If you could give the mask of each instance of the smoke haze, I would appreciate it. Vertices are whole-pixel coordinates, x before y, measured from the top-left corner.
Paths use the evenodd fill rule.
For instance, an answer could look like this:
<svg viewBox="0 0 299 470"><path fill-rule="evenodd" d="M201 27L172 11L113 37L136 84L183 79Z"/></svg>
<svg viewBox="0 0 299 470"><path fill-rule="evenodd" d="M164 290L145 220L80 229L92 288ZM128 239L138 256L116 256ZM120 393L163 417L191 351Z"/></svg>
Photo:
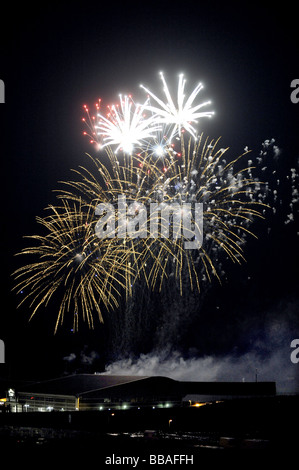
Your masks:
<svg viewBox="0 0 299 470"><path fill-rule="evenodd" d="M290 357L292 352L291 342L298 332L294 328L291 313L289 319L272 318L265 324L262 334L260 330L258 336L252 332L252 336L256 338L246 351L242 352L235 348L225 354L212 354L198 356L195 350L190 350L188 354L183 354L179 351L166 347L160 350L156 349L149 353L117 360L106 366L105 374L116 375L164 376L178 380L203 381L256 381L276 381L277 393L298 393L299 385L299 369L298 364L293 364ZM288 310L292 312L294 305L288 303Z"/></svg>
<svg viewBox="0 0 299 470"><path fill-rule="evenodd" d="M142 355L137 359L132 359L120 360L107 366L105 374L112 375L162 376L164 376L178 380L203 381L242 381L251 382L256 380L261 381L276 381L277 389L277 393L295 393L298 389L298 375L296 366L290 360L291 348L283 348L274 352L269 356L263 359L255 351L251 351L241 356L236 357L232 354L224 357L208 356L200 358L183 358L178 352L174 352L169 355L162 352Z"/></svg>

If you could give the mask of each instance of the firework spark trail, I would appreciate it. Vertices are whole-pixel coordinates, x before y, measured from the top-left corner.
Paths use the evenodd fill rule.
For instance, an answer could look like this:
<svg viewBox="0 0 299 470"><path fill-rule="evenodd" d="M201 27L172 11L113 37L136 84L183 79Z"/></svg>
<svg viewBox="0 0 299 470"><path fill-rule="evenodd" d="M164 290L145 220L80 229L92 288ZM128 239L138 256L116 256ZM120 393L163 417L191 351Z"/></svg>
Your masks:
<svg viewBox="0 0 299 470"><path fill-rule="evenodd" d="M118 197L120 193L126 197L127 224L136 217L140 204L149 208L151 203L158 203L168 202L172 201L163 188L165 184L165 174L157 165L155 161L141 159L132 156L127 158L124 164L120 164L115 154L108 151L112 169L110 172L100 160L93 160L96 166L95 175L100 175L100 181L89 171L83 168L75 172L81 176L81 181L64 182L72 189L61 191L58 197L67 198L77 202L83 200L94 213L98 203L107 202L117 205ZM142 274L147 284L154 286L158 276L162 274L161 281L166 275L166 263L171 260L177 264L177 269L182 262L183 252L183 246L179 243L175 244L172 240L162 238L156 239L150 231L152 225L148 225L149 235L145 238L134 239L129 236L124 237L123 244L131 250L131 264L138 275ZM169 221L163 220L158 212L151 214L151 220L155 217L160 225ZM101 181L105 181L107 189L102 191ZM132 286L132 276L127 283L130 291Z"/></svg>
<svg viewBox="0 0 299 470"><path fill-rule="evenodd" d="M116 208L119 194L126 196L126 226L132 219L133 223L141 205L149 207L152 202L158 200L161 193L161 179L165 178L164 174L155 161L150 158L146 161L137 156L127 156L121 164L114 152L108 148L107 153L109 160L109 165L104 165L101 160L90 157L96 167L94 173L82 167L74 172L80 176L80 181L68 181L63 183L69 188L59 191L58 197L78 203L83 200L89 211L95 213L98 204L107 203L113 204ZM178 250L173 251L171 242L166 239L156 240L150 236L133 238L127 235L121 238L123 246L130 252L130 263L137 277L142 275L148 285L148 271L150 262L153 269L163 269L164 262L161 254L175 257ZM131 273L126 283L128 292L132 290L133 277ZM120 216L116 210L115 217L117 227Z"/></svg>
<svg viewBox="0 0 299 470"><path fill-rule="evenodd" d="M253 235L249 228L255 217L263 217L261 209L265 209L266 204L258 201L253 197L256 181L243 174L250 169L234 170L234 164L244 156L242 155L228 164L220 165L220 161L227 150L216 150L217 142L213 143L207 140L202 144L202 136L198 142L191 143L191 138L186 146L183 138L181 142L181 159L174 159L170 152L164 162L165 176L167 173L167 179L164 185L164 196L168 201L184 203L189 202L203 202L204 206L203 219L204 243L199 250L184 250L182 246L182 239L173 242L176 247L180 246L179 254L181 258L180 266L176 263L176 274L180 279L180 286L182 285L181 278L183 265L188 269L191 285L199 285L199 278L200 266L205 266L204 274L210 281L212 274L220 279L218 275L220 262L219 260L221 252L233 261L240 263L244 259L242 247L248 234Z"/></svg>
<svg viewBox="0 0 299 470"><path fill-rule="evenodd" d="M110 146L115 147L116 154L120 150L126 154L131 154L135 148L142 148L148 145L149 140L154 139L156 135L156 132L160 130L160 126L157 124L154 116L146 117L144 112L148 104L148 99L142 104L135 104L131 96L126 96L119 95L119 104L108 107L109 111L106 116L100 112L100 99L96 106L96 110L97 116L90 116L88 107L85 104L84 108L87 115L87 120L83 118L89 129L90 134L86 133L91 139L91 143L97 143L100 148Z"/></svg>
<svg viewBox="0 0 299 470"><path fill-rule="evenodd" d="M64 319L66 313L73 313L73 328L75 332L78 328L80 316L92 329L94 325L93 313L96 312L100 321L103 321L101 307L108 309L118 307L119 292L126 287L125 280L131 272L127 264L128 250L121 245L110 239L99 241L94 232L94 215L80 204L77 207L65 200L60 207L48 206L51 214L43 218L38 217L36 222L44 228L45 234L26 237L35 242L34 246L23 249L20 254L30 255L40 260L23 266L15 271L14 275L17 282L15 290L24 295L20 305L26 300L30 300L30 306L33 310L31 315L31 319L41 306L47 306L53 298L58 298L59 306L55 328L55 332Z"/></svg>
<svg viewBox="0 0 299 470"><path fill-rule="evenodd" d="M96 127L103 138L104 146L117 145L116 152L121 148L124 153L131 154L135 146L141 147L143 142L148 140L154 138L156 131L159 130L159 126L154 122L154 117L144 118L144 111L147 105L147 101L143 104L139 104L135 105L130 97L120 95L120 108L113 105L108 119L100 114L98 114L99 121ZM135 110L131 110L134 106Z"/></svg>
<svg viewBox="0 0 299 470"><path fill-rule="evenodd" d="M115 147L115 152L121 150L126 154L130 154L137 149L149 152L149 148L158 156L163 156L175 136L179 136L186 129L195 139L197 132L193 124L198 124L198 120L204 117L210 117L215 113L211 111L200 110L211 103L210 101L193 104L203 87L202 82L198 84L185 101L185 87L186 81L182 73L179 77L177 95L177 105L172 97L162 71L160 74L166 99L165 102L143 85L140 86L149 96L143 104L135 104L131 95L119 96L119 104L108 107L108 112L105 116L100 110L101 99L96 104L96 116L90 116L88 106L83 106L88 117L83 119L90 131L83 134L90 136L90 143L97 143L99 148L110 146ZM149 102L151 97L160 107L154 106ZM150 114L146 115L147 110Z"/></svg>
<svg viewBox="0 0 299 470"><path fill-rule="evenodd" d="M82 120L88 128L88 132L86 131L83 132L83 135L88 136L90 139L90 143L93 144L97 144L97 149L99 150L100 149L102 145L102 141L101 140L98 136L98 134L96 130L96 116L94 115L90 115L89 109L87 105L83 106L85 113L86 117L83 117ZM100 99L95 103L96 113L97 114L99 113L101 105L101 99Z"/></svg>
<svg viewBox="0 0 299 470"><path fill-rule="evenodd" d="M165 102L159 98L147 88L142 85L141 86L160 107L145 104L145 109L146 109L152 112L157 122L172 126L172 130L168 139L170 143L172 139L177 133L180 137L183 128L186 129L195 139L197 131L190 123L198 123L198 119L204 117L211 117L214 113L211 111L198 111L202 108L210 104L210 101L204 102L193 106L193 102L204 86L200 83L198 84L185 102L185 95L184 93L186 81L182 73L179 76L177 98L177 106L171 96L167 83L162 72L160 72L163 85L163 90L165 94L166 100Z"/></svg>

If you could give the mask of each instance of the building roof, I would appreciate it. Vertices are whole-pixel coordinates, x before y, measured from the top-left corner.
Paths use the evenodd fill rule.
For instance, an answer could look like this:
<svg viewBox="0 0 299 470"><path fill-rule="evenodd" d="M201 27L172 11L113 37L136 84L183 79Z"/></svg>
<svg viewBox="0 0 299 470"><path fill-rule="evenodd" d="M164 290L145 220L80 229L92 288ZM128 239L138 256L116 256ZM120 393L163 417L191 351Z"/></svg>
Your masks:
<svg viewBox="0 0 299 470"><path fill-rule="evenodd" d="M17 391L21 392L25 392L66 395L70 395L88 399L93 399L106 397L121 398L125 399L131 397L172 397L181 398L187 394L206 395L246 396L269 395L275 395L276 391L275 382L182 382L165 377L153 376L131 376L96 374L77 374L30 384Z"/></svg>
<svg viewBox="0 0 299 470"><path fill-rule="evenodd" d="M87 393L92 393L101 390L142 380L148 377L132 376L125 376L117 375L119 376L96 374L77 374L33 383L24 387L20 391L24 392L28 391L38 393L60 394L67 395L73 395L80 396Z"/></svg>

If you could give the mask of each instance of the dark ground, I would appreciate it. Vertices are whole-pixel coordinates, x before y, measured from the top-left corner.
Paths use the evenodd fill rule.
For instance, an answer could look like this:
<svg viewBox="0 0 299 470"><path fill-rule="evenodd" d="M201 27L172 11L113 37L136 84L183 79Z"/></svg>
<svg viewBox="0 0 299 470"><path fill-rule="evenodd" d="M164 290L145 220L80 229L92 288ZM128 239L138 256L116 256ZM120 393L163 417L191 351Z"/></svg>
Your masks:
<svg viewBox="0 0 299 470"><path fill-rule="evenodd" d="M0 447L2 455L9 455L10 463L31 461L33 467L47 462L72 465L86 464L93 458L97 468L112 468L105 463L105 459L113 454L117 456L140 456L137 468L155 468L155 465L149 463L149 456L161 454L165 456L178 454L193 455L193 468L203 468L203 463L229 463L243 469L243 462L252 465L264 463L268 465L280 457L285 465L294 463L298 452L299 432L296 423L299 407L299 396L277 396L266 398L234 399L197 408L191 407L177 407L165 409L154 409L150 407L138 409L90 412L14 413L0 413ZM144 431L149 429L158 431L154 437L147 437ZM133 468L128 464L122 464L126 467ZM188 464L177 464L184 467Z"/></svg>

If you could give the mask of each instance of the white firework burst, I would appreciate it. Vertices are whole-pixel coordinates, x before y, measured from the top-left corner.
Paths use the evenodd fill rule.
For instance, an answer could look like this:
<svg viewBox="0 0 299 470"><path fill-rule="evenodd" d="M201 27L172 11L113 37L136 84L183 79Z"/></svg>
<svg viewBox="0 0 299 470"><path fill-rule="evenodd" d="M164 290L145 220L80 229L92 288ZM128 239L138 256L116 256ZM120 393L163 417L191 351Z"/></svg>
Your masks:
<svg viewBox="0 0 299 470"><path fill-rule="evenodd" d="M125 153L131 154L135 146L142 147L145 140L155 138L155 133L159 127L153 115L146 119L144 113L148 100L143 104L135 104L130 96L124 96L120 95L120 106L112 105L109 113L106 117L98 113L98 120L96 128L98 135L102 137L103 147L116 145L115 153L120 149Z"/></svg>
<svg viewBox="0 0 299 470"><path fill-rule="evenodd" d="M153 106L149 104L145 104L145 109L151 111L157 122L172 126L169 141L178 133L180 136L183 129L187 130L195 139L196 135L196 130L192 124L194 123L198 123L198 119L204 117L210 117L214 114L213 111L199 111L204 107L212 103L208 101L200 103L194 106L193 104L196 97L203 87L202 83L199 83L192 92L186 101L184 92L186 81L183 74L179 75L177 98L177 105L172 98L164 76L162 72L159 72L164 86L163 90L165 94L166 100L165 102L148 89L142 85L141 86L156 102L160 107Z"/></svg>

